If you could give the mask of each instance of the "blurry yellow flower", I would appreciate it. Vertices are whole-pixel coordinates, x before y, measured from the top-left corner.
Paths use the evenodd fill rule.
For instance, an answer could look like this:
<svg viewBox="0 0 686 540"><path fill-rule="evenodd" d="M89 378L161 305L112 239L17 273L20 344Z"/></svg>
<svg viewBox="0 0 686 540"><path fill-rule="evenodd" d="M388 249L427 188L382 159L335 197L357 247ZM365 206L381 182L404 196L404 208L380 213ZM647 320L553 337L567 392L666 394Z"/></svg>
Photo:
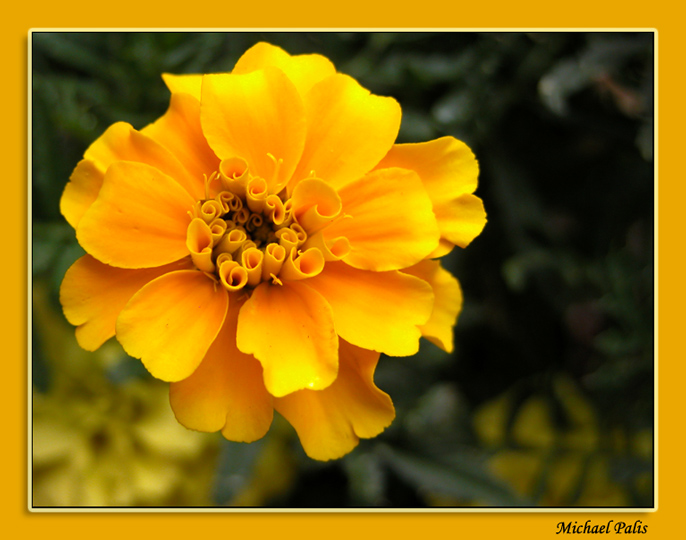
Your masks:
<svg viewBox="0 0 686 540"><path fill-rule="evenodd" d="M105 366L126 356L116 343L109 343L93 355L79 348L69 327L49 305L46 288L38 284L33 291L33 314L41 347L52 374L49 389L45 394L34 389L32 412L32 503L34 507L79 506L203 505L211 503L207 495L211 484L217 444L202 434L183 430L169 410L166 386L159 381L132 379L121 384L113 384L105 377Z"/></svg>
<svg viewBox="0 0 686 540"><path fill-rule="evenodd" d="M523 403L519 410L512 428L512 432L513 440L518 444L525 447L531 447L543 449L549 449L554 445L555 435L555 428L548 405L545 399L539 396L533 396Z"/></svg>
<svg viewBox="0 0 686 540"><path fill-rule="evenodd" d="M553 394L548 396L532 395L520 403L514 390L509 391L482 405L474 414L474 430L483 447L492 453L487 463L492 472L499 478L505 481L518 493L530 497L540 506L626 506L630 504L628 490L611 476L609 462L622 458L625 451L614 443L618 434L616 430L604 435L600 431L596 414L590 402L570 378L558 374L552 381ZM652 433L648 431L643 434L643 442L652 441ZM648 460L651 455L647 451L641 457ZM652 486L645 482L646 490L649 494ZM555 421L556 415L563 420ZM651 445L643 444L646 449Z"/></svg>
<svg viewBox="0 0 686 540"><path fill-rule="evenodd" d="M138 132L126 123L116 123L89 147L65 188L60 208L87 254L68 270L60 290L64 311L83 347L92 351L113 336L157 378L171 382L171 405L178 420L190 429L221 432L229 440L250 442L266 434L275 408L294 426L308 455L323 460L340 457L355 447L360 437L374 437L393 421L394 411L390 398L375 386L373 376L380 353L399 356L416 354L421 335L448 351L452 349L452 328L462 305L458 281L433 259L468 243L484 228L485 214L481 200L473 194L477 185L478 165L468 146L450 137L419 144L394 145L401 119L400 106L391 98L374 96L320 55L291 56L277 47L261 42L245 52L230 74L163 76L172 94L167 114Z"/></svg>
<svg viewBox="0 0 686 540"><path fill-rule="evenodd" d="M508 419L512 406L513 399L509 393L504 393L496 398L481 405L473 414L473 427L476 435L483 446L490 447L500 447L506 443Z"/></svg>
<svg viewBox="0 0 686 540"><path fill-rule="evenodd" d="M627 490L616 482L611 476L608 463L608 459L602 456L594 455L589 461L586 468L582 491L576 503L581 506L596 507L615 507L629 506L630 502Z"/></svg>
<svg viewBox="0 0 686 540"><path fill-rule="evenodd" d="M216 452L206 453L211 447L209 440L200 438L201 434L184 430L175 420L168 407L166 387L138 380L119 386L103 386L109 390L98 397L95 408L92 393L83 390L67 396L34 392L32 441L33 445L33 506L128 506L181 504L186 505L205 505L211 503L207 495L211 484L214 460L207 460Z"/></svg>
<svg viewBox="0 0 686 540"><path fill-rule="evenodd" d="M537 482L543 470L543 454L537 450L533 452L515 449L511 450L507 449L499 452L493 456L489 463L491 470L499 477L506 481L516 492L528 495L531 495L537 487Z"/></svg>

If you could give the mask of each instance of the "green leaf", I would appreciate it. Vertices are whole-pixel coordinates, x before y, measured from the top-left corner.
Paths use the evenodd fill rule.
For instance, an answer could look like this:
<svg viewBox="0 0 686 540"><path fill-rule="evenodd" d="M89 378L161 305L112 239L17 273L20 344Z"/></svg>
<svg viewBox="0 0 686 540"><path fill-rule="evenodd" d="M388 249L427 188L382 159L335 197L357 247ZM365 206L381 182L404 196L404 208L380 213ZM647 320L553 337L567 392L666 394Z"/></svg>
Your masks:
<svg viewBox="0 0 686 540"><path fill-rule="evenodd" d="M513 493L507 486L490 475L485 469L481 461L467 454L455 454L450 465L432 460L428 458L399 451L386 445L379 445L378 451L383 460L403 479L421 492L448 496L467 502L482 501L489 505L513 507L528 506L533 504Z"/></svg>
<svg viewBox="0 0 686 540"><path fill-rule="evenodd" d="M241 443L223 440L216 474L213 492L213 499L220 505L228 504L250 481L255 463L264 445L265 438L249 444Z"/></svg>

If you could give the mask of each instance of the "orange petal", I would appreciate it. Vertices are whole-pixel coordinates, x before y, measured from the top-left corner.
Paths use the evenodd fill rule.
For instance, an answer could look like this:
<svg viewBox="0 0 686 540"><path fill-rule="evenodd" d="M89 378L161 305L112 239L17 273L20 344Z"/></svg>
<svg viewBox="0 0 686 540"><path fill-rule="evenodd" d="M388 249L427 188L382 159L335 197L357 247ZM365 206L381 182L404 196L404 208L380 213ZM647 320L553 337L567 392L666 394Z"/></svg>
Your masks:
<svg viewBox="0 0 686 540"><path fill-rule="evenodd" d="M178 421L189 429L210 432L221 430L226 439L239 442L251 442L263 437L271 425L273 413L272 397L264 387L261 364L252 356L241 353L236 347L236 334L237 318L241 304L232 301L224 325L198 368L187 379L170 384L170 403Z"/></svg>
<svg viewBox="0 0 686 540"><path fill-rule="evenodd" d="M373 272L355 269L342 262L328 262L321 274L304 282L322 295L332 308L336 332L344 339L358 346L394 356L405 356L414 354L418 351L421 334L418 326L426 323L431 313L434 299L431 287L420 279L396 271L386 272Z"/></svg>
<svg viewBox="0 0 686 540"><path fill-rule="evenodd" d="M391 423L395 416L394 408L389 396L377 388L373 380L374 373L380 354L355 347L341 340L340 345L340 364L338 377L328 388L318 391L302 390L281 398L275 399L275 407L295 428L305 451L312 459L327 460L339 458L351 451L358 443L360 438L370 438L379 434Z"/></svg>
<svg viewBox="0 0 686 540"><path fill-rule="evenodd" d="M187 231L186 245L195 266L201 271L211 273L215 271L215 265L212 259L213 238L211 229L203 219L199 218L194 218L189 225Z"/></svg>
<svg viewBox="0 0 686 540"><path fill-rule="evenodd" d="M340 198L332 186L317 178L309 178L300 182L295 186L291 198L293 215L301 226L307 231L308 235L312 235L334 219L340 214L342 204Z"/></svg>
<svg viewBox="0 0 686 540"><path fill-rule="evenodd" d="M176 157L197 181L199 187L203 185L204 174L208 177L219 168L219 160L209 146L202 132L200 121L200 104L198 100L187 94L173 94L167 112L152 124L145 127L141 132L164 146ZM198 193L199 199L203 193Z"/></svg>
<svg viewBox="0 0 686 540"><path fill-rule="evenodd" d="M326 261L336 261L340 260L350 253L350 244L347 238L343 237L331 238L324 235L322 230L309 237L303 245L303 249L317 248L321 253Z"/></svg>
<svg viewBox="0 0 686 540"><path fill-rule="evenodd" d="M219 268L218 272L221 284L229 291L237 291L243 288L248 282L248 271L236 261L228 260L221 262L218 257L217 261ZM221 258L224 254L220 254Z"/></svg>
<svg viewBox="0 0 686 540"><path fill-rule="evenodd" d="M438 247L431 253L425 259L433 259L442 257L450 253L456 245L442 237L439 241Z"/></svg>
<svg viewBox="0 0 686 540"><path fill-rule="evenodd" d="M343 206L342 214L353 217L337 220L324 230L325 238L347 237L352 251L342 260L357 268L379 271L402 269L417 263L431 253L438 245L439 233L431 202L416 172L400 169L376 170L339 191Z"/></svg>
<svg viewBox="0 0 686 540"><path fill-rule="evenodd" d="M176 180L192 195L198 199L202 194L204 187L202 178L195 178L187 171L170 151L149 137L135 130L128 123L120 122L109 127L84 153L84 159L77 166L71 176L60 201L60 208L67 221L75 228L79 225L80 219L97 197L106 171L111 164L117 161L131 161L143 163L153 166Z"/></svg>
<svg viewBox="0 0 686 540"><path fill-rule="evenodd" d="M252 175L264 178L270 186L270 193L277 193L290 178L302 153L305 137L306 123L303 103L298 91L282 71L274 67L245 74L206 75L203 79L201 107L201 118L203 131L211 147L220 158L240 157L247 161Z"/></svg>
<svg viewBox="0 0 686 540"><path fill-rule="evenodd" d="M435 209L436 216L442 236L454 244L464 248L481 233L487 221L486 214L482 200L473 194L464 194Z"/></svg>
<svg viewBox="0 0 686 540"><path fill-rule="evenodd" d="M204 183L202 178L193 177L181 164L172 152L148 136L136 130L127 123L119 122L109 127L104 134L89 147L84 154L84 158L94 162L103 174L111 164L117 161L130 161L143 163L155 167L172 178L185 188L195 199L200 198L204 193Z"/></svg>
<svg viewBox="0 0 686 540"><path fill-rule="evenodd" d="M241 251L241 265L246 271L248 279L247 284L252 287L258 285L262 279L262 268L264 260L264 252L255 247L251 247Z"/></svg>
<svg viewBox="0 0 686 540"><path fill-rule="evenodd" d="M313 173L337 189L359 178L372 169L391 148L399 130L401 115L400 106L393 98L372 95L348 75L336 74L321 81L312 87L305 99L307 114L307 138L301 160L295 173L291 186Z"/></svg>
<svg viewBox="0 0 686 540"><path fill-rule="evenodd" d="M423 336L447 352L453 352L453 328L457 322L457 318L461 310L463 299L459 282L453 275L442 267L439 261L425 260L410 268L404 269L402 273L407 273L417 277L428 283L434 291L435 301L431 315L428 321L420 327Z"/></svg>
<svg viewBox="0 0 686 540"><path fill-rule="evenodd" d="M177 75L165 73L162 76L163 80L170 91L172 95L181 93L188 94L200 102L202 79L203 75L197 74Z"/></svg>
<svg viewBox="0 0 686 540"><path fill-rule="evenodd" d="M268 67L275 67L283 71L296 87L303 97L312 86L321 80L335 73L335 66L325 57L317 54L301 55L292 56L279 47L261 41L246 51L237 62L232 73L237 74L244 74Z"/></svg>
<svg viewBox="0 0 686 540"><path fill-rule="evenodd" d="M116 325L117 338L128 354L140 359L154 377L167 381L179 381L189 376L199 365L223 324L228 306L228 292L203 273L196 270L182 270L166 274L150 282L133 296L119 315Z"/></svg>
<svg viewBox="0 0 686 540"><path fill-rule="evenodd" d="M70 323L77 326L76 337L81 347L90 351L96 350L107 340L115 335L115 323L120 312L135 293L150 281L172 270L177 270L181 267L178 263L156 268L135 270L115 268L101 263L88 254L79 259L67 270L60 288L60 299L65 316Z"/></svg>
<svg viewBox="0 0 686 540"><path fill-rule="evenodd" d="M260 362L264 370L265 386L272 395L279 397L304 388L321 389L330 385L336 377L338 361L338 341L333 324L331 309L324 298L315 291L297 282L287 282L280 286L264 282L256 288L241 310L239 315L237 345L242 352L254 355Z"/></svg>
<svg viewBox="0 0 686 540"><path fill-rule="evenodd" d="M478 163L467 145L452 137L445 137L424 143L395 145L376 168L397 167L414 170L419 174L432 202L442 236L459 246L464 247L482 231L486 221L486 215L480 200L475 196L466 196L476 190L479 171Z"/></svg>
<svg viewBox="0 0 686 540"><path fill-rule="evenodd" d="M308 249L302 252L292 248L289 255L285 259L282 267L278 275L279 279L283 281L289 281L307 279L317 275L322 271L325 265L325 260L323 254L319 249L313 248Z"/></svg>
<svg viewBox="0 0 686 540"><path fill-rule="evenodd" d="M269 280L272 275L278 276L286 256L286 249L275 243L271 243L266 246L265 251L264 262L262 266L262 280L265 281Z"/></svg>
<svg viewBox="0 0 686 540"><path fill-rule="evenodd" d="M96 199L103 183L104 173L97 166L94 162L84 159L79 162L70 177L69 181L65 187L63 194L60 201L60 211L70 225L76 229L83 215Z"/></svg>
<svg viewBox="0 0 686 540"><path fill-rule="evenodd" d="M86 251L102 262L122 268L139 268L160 266L180 259L189 254L186 245L186 232L190 219L188 212L194 207L195 201L182 187L171 178L153 167L141 163L125 162L116 162L108 170L98 197L81 219L77 231L77 239Z"/></svg>

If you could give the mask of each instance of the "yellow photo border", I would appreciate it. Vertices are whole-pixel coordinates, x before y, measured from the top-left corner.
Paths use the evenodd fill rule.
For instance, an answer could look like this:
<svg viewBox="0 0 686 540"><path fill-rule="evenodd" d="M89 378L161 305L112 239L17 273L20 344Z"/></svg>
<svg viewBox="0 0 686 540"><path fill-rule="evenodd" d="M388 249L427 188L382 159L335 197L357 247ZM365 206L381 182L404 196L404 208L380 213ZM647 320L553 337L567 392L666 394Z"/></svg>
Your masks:
<svg viewBox="0 0 686 540"><path fill-rule="evenodd" d="M645 538L671 538L681 527L684 469L681 459L682 403L679 399L685 367L678 348L684 288L680 284L681 223L676 222L684 188L683 174L677 163L684 119L682 54L683 32L678 15L663 0L649 4L630 1L608 5L586 0L570 3L496 1L469 5L442 0L417 3L350 1L328 4L310 1L245 3L210 0L198 3L146 3L128 0L106 3L66 0L60 3L35 0L7 13L1 36L6 72L1 86L4 106L2 139L4 175L5 203L9 216L4 242L9 251L3 265L3 341L9 344L4 360L6 389L1 394L6 435L2 448L3 488L0 493L5 529L10 535L31 538L65 537L76 538L149 538L247 537L358 538L553 538L561 521L602 525L611 520L646 525ZM630 512L498 511L494 510L445 513L424 512L266 513L74 513L64 514L31 513L28 509L27 357L29 329L27 247L29 146L27 115L30 78L27 68L27 38L31 28L71 29L102 28L142 29L147 28L203 29L216 27L219 22L225 28L280 29L288 30L327 29L383 30L390 29L590 29L621 29L656 30L657 81L656 154L656 292L656 347L656 406L657 468L656 511Z"/></svg>

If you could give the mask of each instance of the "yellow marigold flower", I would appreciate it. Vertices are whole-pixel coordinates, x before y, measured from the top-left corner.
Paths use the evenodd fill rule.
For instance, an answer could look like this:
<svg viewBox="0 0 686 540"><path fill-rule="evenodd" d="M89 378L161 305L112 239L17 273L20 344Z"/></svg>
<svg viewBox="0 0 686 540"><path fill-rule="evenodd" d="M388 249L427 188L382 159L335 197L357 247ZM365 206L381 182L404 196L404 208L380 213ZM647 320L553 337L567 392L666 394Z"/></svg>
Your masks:
<svg viewBox="0 0 686 540"><path fill-rule="evenodd" d="M347 454L362 438L374 437L392 422L394 410L390 397L375 386L373 376L381 352L393 356L414 355L422 334L449 352L452 348L452 329L462 304L459 282L432 259L448 252L455 245L464 247L484 228L485 214L481 200L474 195L479 168L470 148L450 136L422 144L394 144L402 115L395 99L373 95L319 54L292 56L275 46L261 42L245 52L230 74L162 75L172 94L169 109L159 120L139 131L124 123L114 124L86 150L64 191L60 207L86 254L67 271L60 291L64 311L83 347L92 351L113 336L157 378L171 382L171 404L178 420L190 429L221 432L230 440L252 442L267 433L275 408L294 426L308 455L324 461Z"/></svg>

